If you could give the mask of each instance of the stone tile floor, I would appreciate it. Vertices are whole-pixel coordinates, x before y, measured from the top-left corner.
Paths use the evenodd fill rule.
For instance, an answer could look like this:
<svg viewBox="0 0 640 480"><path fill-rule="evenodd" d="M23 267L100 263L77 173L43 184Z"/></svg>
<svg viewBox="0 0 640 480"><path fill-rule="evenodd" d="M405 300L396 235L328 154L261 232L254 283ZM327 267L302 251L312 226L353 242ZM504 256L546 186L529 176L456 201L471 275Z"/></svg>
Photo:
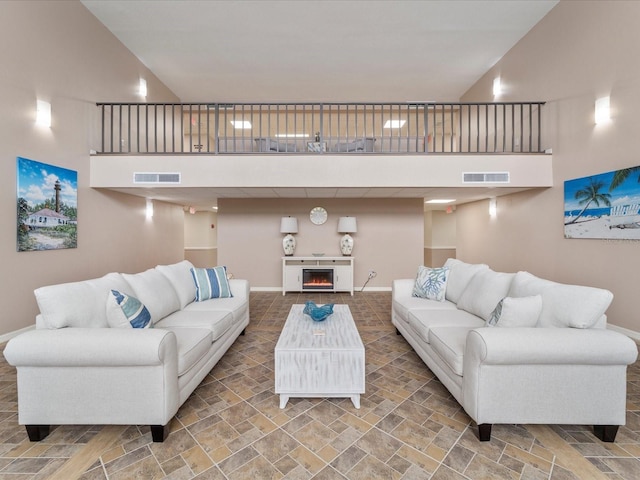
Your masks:
<svg viewBox="0 0 640 480"><path fill-rule="evenodd" d="M357 293L353 296L338 294L286 294L274 292L255 292L250 295L251 324L182 407L171 424L171 434L163 444L152 444L147 426L119 426L112 443L87 458L87 446L106 429L101 426L57 426L44 442L29 443L23 428L17 424L16 371L0 358L0 479L45 479L49 478L118 479L343 479L453 479L543 479L564 480L590 478L640 480L640 362L629 368L627 425L620 429L615 444L602 443L584 426L495 425L489 443L479 443L473 423L401 336L397 336L390 320L391 296L388 292ZM349 304L366 349L367 387L360 410L356 410L349 399L292 399L283 411L273 390L273 351L291 304L308 300ZM73 463L84 455L90 466L73 472Z"/></svg>

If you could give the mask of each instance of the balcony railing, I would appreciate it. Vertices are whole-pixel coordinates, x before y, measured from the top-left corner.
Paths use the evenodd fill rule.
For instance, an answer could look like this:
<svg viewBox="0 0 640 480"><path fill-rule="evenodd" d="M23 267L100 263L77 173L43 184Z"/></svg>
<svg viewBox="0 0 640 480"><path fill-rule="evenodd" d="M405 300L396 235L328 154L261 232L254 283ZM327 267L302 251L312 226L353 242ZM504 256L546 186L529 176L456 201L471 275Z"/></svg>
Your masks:
<svg viewBox="0 0 640 480"><path fill-rule="evenodd" d="M428 154L471 153L480 154L513 153L540 153L544 150L541 141L541 113L544 102L498 103L282 103L276 104L228 103L97 103L101 113L101 154L310 154Z"/></svg>

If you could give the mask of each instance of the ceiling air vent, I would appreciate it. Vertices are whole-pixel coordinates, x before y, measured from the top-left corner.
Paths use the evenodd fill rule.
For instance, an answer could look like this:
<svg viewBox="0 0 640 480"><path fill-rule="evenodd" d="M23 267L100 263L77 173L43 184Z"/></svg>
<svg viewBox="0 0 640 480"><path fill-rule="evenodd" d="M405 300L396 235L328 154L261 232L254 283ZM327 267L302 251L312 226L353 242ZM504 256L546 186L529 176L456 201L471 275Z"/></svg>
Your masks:
<svg viewBox="0 0 640 480"><path fill-rule="evenodd" d="M142 183L147 184L181 184L181 173L149 172L134 172L133 184L140 184Z"/></svg>
<svg viewBox="0 0 640 480"><path fill-rule="evenodd" d="M510 179L509 172L463 172L463 183L509 183Z"/></svg>

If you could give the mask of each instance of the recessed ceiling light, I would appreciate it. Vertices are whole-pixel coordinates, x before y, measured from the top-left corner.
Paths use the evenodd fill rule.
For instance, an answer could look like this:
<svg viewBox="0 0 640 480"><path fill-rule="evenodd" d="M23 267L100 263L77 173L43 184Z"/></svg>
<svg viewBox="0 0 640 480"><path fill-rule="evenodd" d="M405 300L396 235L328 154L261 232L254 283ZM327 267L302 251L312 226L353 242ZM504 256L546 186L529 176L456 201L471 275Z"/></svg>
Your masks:
<svg viewBox="0 0 640 480"><path fill-rule="evenodd" d="M425 202L425 203L430 204L442 204L451 203L457 201L454 199L434 199L426 201Z"/></svg>
<svg viewBox="0 0 640 480"><path fill-rule="evenodd" d="M237 129L251 129L252 127L250 122L248 121L243 120L239 121L237 120L231 120L230 123Z"/></svg>
<svg viewBox="0 0 640 480"><path fill-rule="evenodd" d="M401 128L406 122L406 120L387 120L384 125L383 128L389 129L390 128L396 128L394 129Z"/></svg>
<svg viewBox="0 0 640 480"><path fill-rule="evenodd" d="M275 134L275 137L282 138L305 138L309 137L309 134L301 133L286 133L282 134Z"/></svg>

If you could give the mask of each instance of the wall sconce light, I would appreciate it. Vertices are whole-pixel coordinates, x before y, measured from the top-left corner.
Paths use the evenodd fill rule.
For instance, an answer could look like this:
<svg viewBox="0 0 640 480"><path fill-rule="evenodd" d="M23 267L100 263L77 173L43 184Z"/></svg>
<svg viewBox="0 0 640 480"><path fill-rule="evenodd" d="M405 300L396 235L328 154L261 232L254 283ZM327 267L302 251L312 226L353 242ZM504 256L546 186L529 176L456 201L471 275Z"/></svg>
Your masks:
<svg viewBox="0 0 640 480"><path fill-rule="evenodd" d="M48 102L40 100L37 100L36 113L36 124L47 127L51 127L51 104Z"/></svg>
<svg viewBox="0 0 640 480"><path fill-rule="evenodd" d="M357 223L355 217L340 217L338 224L338 232L344 234L340 241L340 248L343 256L350 256L352 252L354 244L353 238L348 234L353 233L357 233Z"/></svg>
<svg viewBox="0 0 640 480"><path fill-rule="evenodd" d="M289 216L287 217L281 217L281 223L280 232L286 234L283 240L283 247L285 256L292 256L294 253L296 245L296 241L293 235L294 233L298 233L298 225L297 218Z"/></svg>
<svg viewBox="0 0 640 480"><path fill-rule="evenodd" d="M143 97L146 97L147 95L147 83L145 79L141 78L139 80L139 95Z"/></svg>
<svg viewBox="0 0 640 480"><path fill-rule="evenodd" d="M493 87L492 91L494 96L498 96L501 95L502 91L501 83L501 79L498 75L493 81Z"/></svg>
<svg viewBox="0 0 640 480"><path fill-rule="evenodd" d="M599 124L607 122L610 120L610 97L608 96L597 99L595 103L595 123Z"/></svg>
<svg viewBox="0 0 640 480"><path fill-rule="evenodd" d="M146 199L146 212L145 210L146 215L146 219L149 220L153 217L154 210L153 203L151 199Z"/></svg>
<svg viewBox="0 0 640 480"><path fill-rule="evenodd" d="M192 206L190 206L189 209L189 213L192 215L196 213L196 208Z"/></svg>
<svg viewBox="0 0 640 480"><path fill-rule="evenodd" d="M497 199L494 197L489 199L489 216L493 218L496 217L497 213Z"/></svg>

